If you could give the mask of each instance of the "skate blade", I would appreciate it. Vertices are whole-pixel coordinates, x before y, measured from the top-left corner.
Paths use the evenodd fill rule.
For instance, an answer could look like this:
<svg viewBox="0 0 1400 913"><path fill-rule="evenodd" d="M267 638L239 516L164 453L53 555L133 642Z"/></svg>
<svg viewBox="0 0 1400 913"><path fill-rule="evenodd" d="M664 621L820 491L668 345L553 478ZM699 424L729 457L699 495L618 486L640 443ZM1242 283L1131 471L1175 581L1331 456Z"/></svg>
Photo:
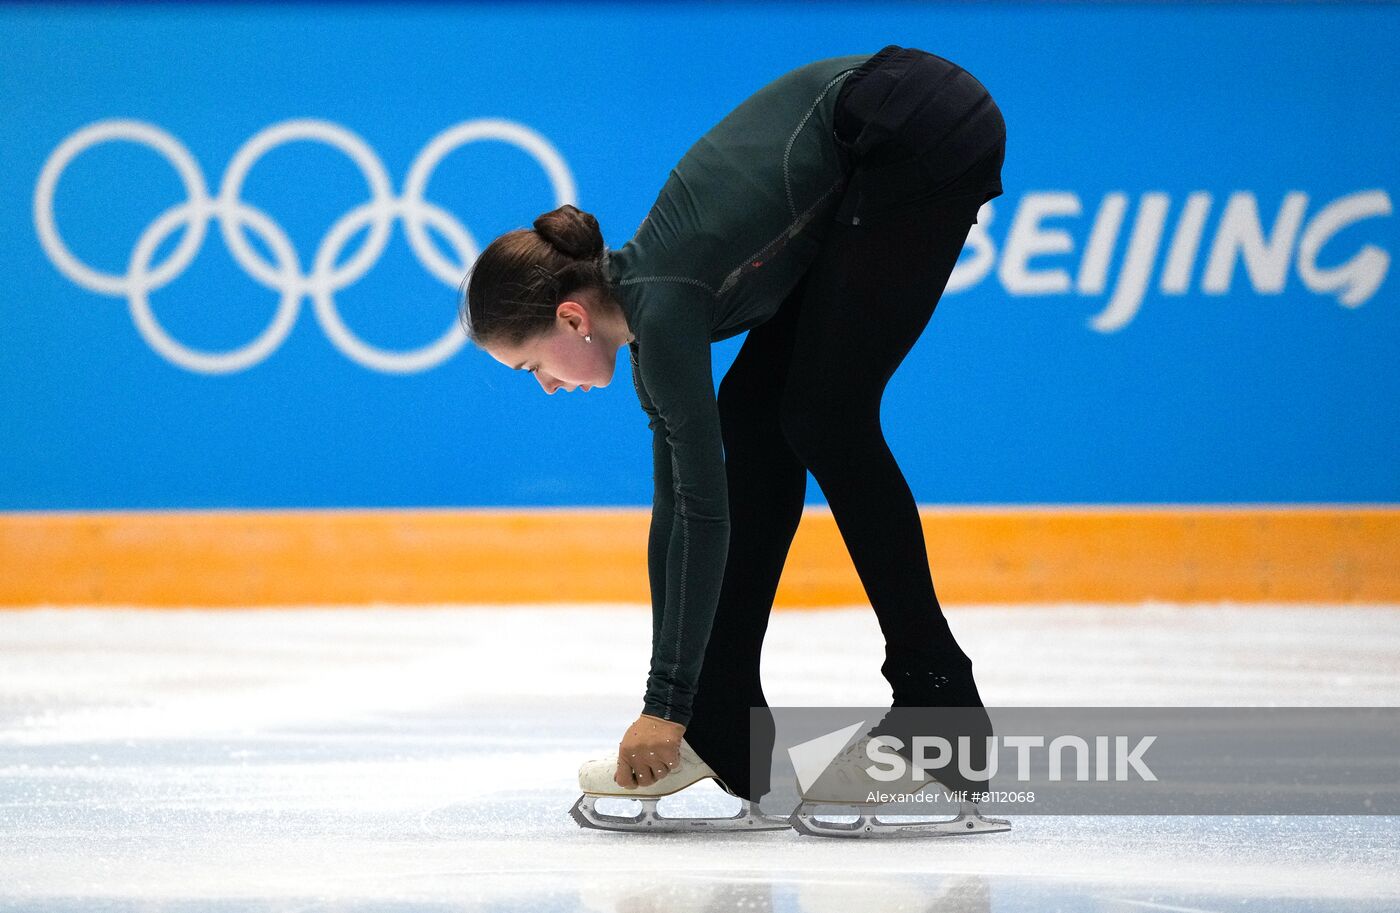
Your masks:
<svg viewBox="0 0 1400 913"><path fill-rule="evenodd" d="M974 811L963 811L955 818L943 821L883 821L877 814L846 806L844 814L856 814L856 821L830 821L819 818L816 811L817 807L826 807L827 803L801 803L789 818L790 825L800 834L812 836L858 838L905 836L947 837L1010 831L1010 822L1005 819L985 817Z"/></svg>
<svg viewBox="0 0 1400 913"><path fill-rule="evenodd" d="M570 809L570 815L581 827L622 832L677 832L756 831L786 829L791 826L788 818L770 815L756 811L750 801L742 801L741 808L735 815L727 817L665 817L657 813L658 797L638 797L643 809L637 815L627 816L602 813L596 809L597 798L616 798L593 796L584 793Z"/></svg>

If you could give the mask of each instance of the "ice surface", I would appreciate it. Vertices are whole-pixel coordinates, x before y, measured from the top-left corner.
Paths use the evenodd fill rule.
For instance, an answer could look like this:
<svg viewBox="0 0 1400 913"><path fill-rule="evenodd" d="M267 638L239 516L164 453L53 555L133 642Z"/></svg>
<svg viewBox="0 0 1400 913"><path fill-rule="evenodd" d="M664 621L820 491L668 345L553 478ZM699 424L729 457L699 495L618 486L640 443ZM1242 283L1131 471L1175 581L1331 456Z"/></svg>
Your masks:
<svg viewBox="0 0 1400 913"><path fill-rule="evenodd" d="M453 910L729 911L1321 911L1400 909L1400 820L1376 817L1083 818L1017 815L1011 833L945 840L837 841L776 832L741 835L624 835L580 830L568 816L581 760L608 755L639 710L649 654L650 610L633 606L477 607L233 611L39 610L0 612L0 911ZM979 687L990 705L1396 705L1400 696L1400 607L1149 606L1019 606L948 609L950 624L977 667ZM772 704L887 704L879 629L869 609L775 613L765 651L764 686ZM673 814L729 812L737 803L706 783L662 809Z"/></svg>

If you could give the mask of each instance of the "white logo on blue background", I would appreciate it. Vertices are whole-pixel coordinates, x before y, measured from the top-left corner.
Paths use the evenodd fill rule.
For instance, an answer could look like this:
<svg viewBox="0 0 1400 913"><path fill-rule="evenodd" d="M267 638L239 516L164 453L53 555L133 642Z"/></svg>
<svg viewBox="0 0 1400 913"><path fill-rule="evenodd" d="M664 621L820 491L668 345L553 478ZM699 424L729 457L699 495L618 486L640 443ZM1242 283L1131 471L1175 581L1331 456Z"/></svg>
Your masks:
<svg viewBox="0 0 1400 913"><path fill-rule="evenodd" d="M396 197L382 161L364 140L340 125L325 120L295 119L271 125L250 138L233 156L216 197L210 197L200 165L182 143L160 127L136 120L114 119L90 124L67 137L49 156L39 176L34 199L34 221L42 248L58 270L79 286L102 295L126 298L135 326L153 350L173 364L197 373L226 374L256 366L278 348L296 322L303 297L309 297L326 336L344 355L372 370L388 373L414 373L434 368L455 354L467 340L456 319L442 336L425 346L407 351L386 350L366 343L345 324L335 305L335 294L358 281L377 262L388 243L395 219L402 221L409 244L420 264L435 278L454 289L479 252L477 241L455 216L423 197L436 166L451 152L476 140L506 142L534 157L549 179L557 206L576 202L576 182L561 155L543 136L521 124L498 118L461 122L441 132L423 148L410 166L402 194ZM55 189L66 167L85 150L115 140L151 147L171 164L184 184L187 199L156 217L136 239L124 275L97 270L78 259L60 237L54 214ZM217 221L232 257L252 279L281 295L278 308L269 325L252 341L234 350L213 352L195 349L178 341L155 319L149 296L178 277L198 254L211 218ZM308 272L286 232L270 215L239 198L249 170L268 152L286 143L309 140L324 143L343 152L360 169L371 198L340 217L321 239ZM341 266L335 266L348 241L367 226L369 234L360 249ZM183 226L182 240L163 262L151 263L161 243ZM429 225L449 242L457 260L445 258L426 232ZM250 246L245 227L257 233L274 257L271 263Z"/></svg>

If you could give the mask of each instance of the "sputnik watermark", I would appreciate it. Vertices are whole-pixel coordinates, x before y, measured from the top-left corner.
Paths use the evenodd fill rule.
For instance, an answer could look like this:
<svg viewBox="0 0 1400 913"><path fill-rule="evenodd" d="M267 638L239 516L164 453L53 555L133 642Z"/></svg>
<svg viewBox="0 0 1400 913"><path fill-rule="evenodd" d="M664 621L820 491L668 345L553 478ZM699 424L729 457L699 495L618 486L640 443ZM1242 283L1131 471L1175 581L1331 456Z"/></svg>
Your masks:
<svg viewBox="0 0 1400 913"><path fill-rule="evenodd" d="M1089 741L1079 736L1061 735L1046 743L1044 736L1026 735L993 736L985 737L987 763L980 769L973 767L970 758L971 738L965 735L957 737L956 768L967 779L990 779L998 775L1000 748L1016 751L1016 779L1022 783L1031 780L1032 752L1038 748L1046 753L1047 778L1051 781L1070 779L1077 781L1127 782L1135 772L1138 779L1151 782L1158 779L1142 757L1156 739L1155 735L1141 736L1129 750L1129 736L1095 736L1092 749ZM898 752L906 746L897 736L874 736L865 743L865 755L873 763L864 770L876 781L891 782L906 778L912 761L914 775L923 778L944 769L954 760L953 743L941 736L916 736L912 738L911 756L907 759ZM1066 777L1064 761L1067 751L1072 757L1072 777Z"/></svg>
<svg viewBox="0 0 1400 913"><path fill-rule="evenodd" d="M1394 760L1400 756L1400 708L1174 707L1012 707L1008 708L768 707L751 709L751 779L771 786L763 809L780 814L802 802L873 803L919 815L965 790L980 808L1011 810L1033 802L1037 814L1096 815L1400 815L1400 784Z"/></svg>
<svg viewBox="0 0 1400 913"><path fill-rule="evenodd" d="M1035 800L1035 792L1030 790L1014 791L992 791L950 790L945 788L933 791L924 790L917 792L890 793L875 791L869 791L864 802L878 804L903 803L946 804L960 806L970 802L979 804L990 801L1032 804Z"/></svg>

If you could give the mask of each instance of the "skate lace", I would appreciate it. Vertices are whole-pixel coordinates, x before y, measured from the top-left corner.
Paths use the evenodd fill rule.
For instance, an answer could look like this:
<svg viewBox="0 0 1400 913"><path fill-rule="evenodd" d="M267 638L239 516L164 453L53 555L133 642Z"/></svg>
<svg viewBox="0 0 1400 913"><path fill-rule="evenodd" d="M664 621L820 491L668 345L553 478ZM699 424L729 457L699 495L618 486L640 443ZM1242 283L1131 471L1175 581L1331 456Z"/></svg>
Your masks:
<svg viewBox="0 0 1400 913"><path fill-rule="evenodd" d="M867 745L875 738L868 736L864 736L845 748L836 758L837 761L845 762L864 759L866 757Z"/></svg>

